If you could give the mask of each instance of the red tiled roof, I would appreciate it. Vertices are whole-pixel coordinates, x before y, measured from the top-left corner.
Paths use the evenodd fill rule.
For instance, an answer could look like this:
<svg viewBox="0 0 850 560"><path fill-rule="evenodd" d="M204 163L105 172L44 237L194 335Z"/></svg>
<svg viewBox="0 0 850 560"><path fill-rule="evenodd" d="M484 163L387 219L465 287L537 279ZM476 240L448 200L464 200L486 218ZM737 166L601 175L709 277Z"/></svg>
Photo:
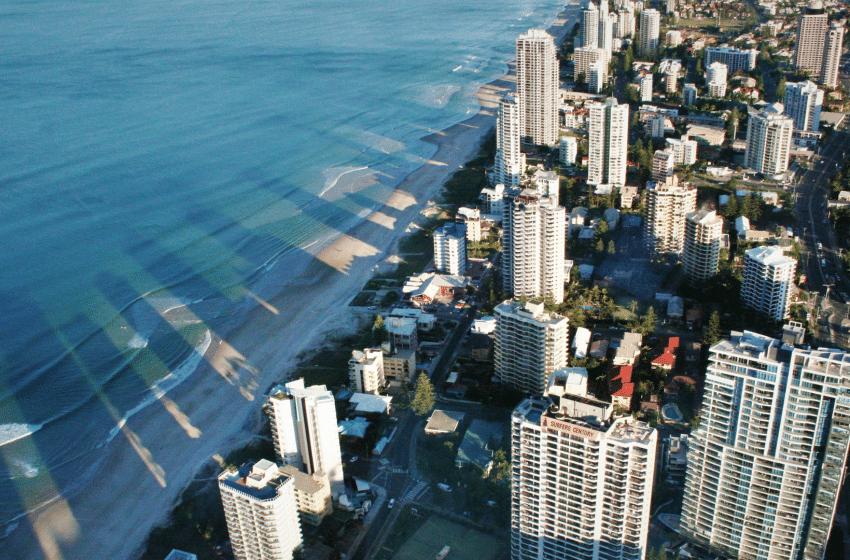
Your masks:
<svg viewBox="0 0 850 560"><path fill-rule="evenodd" d="M630 383L632 374L633 368L632 366L621 366L617 375L612 379L621 381L623 384Z"/></svg>
<svg viewBox="0 0 850 560"><path fill-rule="evenodd" d="M630 397L633 395L634 387L634 383L624 383L622 387L618 390L612 394L612 396L621 397Z"/></svg>
<svg viewBox="0 0 850 560"><path fill-rule="evenodd" d="M675 349L679 347L680 341L679 337L671 337L668 339L668 343L667 348L671 350Z"/></svg>
<svg viewBox="0 0 850 560"><path fill-rule="evenodd" d="M676 359L675 355L667 351L666 351L658 357L653 360L651 364L667 365L671 366L675 364Z"/></svg>

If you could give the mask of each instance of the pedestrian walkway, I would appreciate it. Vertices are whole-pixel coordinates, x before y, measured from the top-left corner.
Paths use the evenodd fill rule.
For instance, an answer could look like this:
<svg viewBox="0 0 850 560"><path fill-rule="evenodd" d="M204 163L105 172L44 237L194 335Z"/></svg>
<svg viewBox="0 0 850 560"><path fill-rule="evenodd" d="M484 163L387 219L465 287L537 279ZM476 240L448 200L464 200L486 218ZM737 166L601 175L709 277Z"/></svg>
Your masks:
<svg viewBox="0 0 850 560"><path fill-rule="evenodd" d="M416 498L427 486L427 482L419 482L404 495L403 500L411 500Z"/></svg>

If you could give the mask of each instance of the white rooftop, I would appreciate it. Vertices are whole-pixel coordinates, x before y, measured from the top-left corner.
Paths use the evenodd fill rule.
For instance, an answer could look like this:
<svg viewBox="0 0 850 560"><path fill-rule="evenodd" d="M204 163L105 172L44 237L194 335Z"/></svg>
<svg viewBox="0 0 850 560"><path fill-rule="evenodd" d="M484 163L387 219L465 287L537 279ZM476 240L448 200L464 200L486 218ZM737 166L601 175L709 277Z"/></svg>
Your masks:
<svg viewBox="0 0 850 560"><path fill-rule="evenodd" d="M781 247L777 246L759 246L744 252L747 256L765 265L774 266L781 266L796 263L794 259L785 255Z"/></svg>

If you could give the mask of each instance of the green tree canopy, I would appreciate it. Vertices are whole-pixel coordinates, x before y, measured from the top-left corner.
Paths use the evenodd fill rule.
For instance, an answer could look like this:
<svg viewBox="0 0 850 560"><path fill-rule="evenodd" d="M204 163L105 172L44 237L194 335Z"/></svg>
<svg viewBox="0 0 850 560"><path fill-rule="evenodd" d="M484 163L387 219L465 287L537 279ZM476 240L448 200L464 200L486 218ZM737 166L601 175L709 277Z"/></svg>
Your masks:
<svg viewBox="0 0 850 560"><path fill-rule="evenodd" d="M388 333L384 321L383 317L381 315L377 315L374 322L372 331L373 339L373 343L375 346L379 346L388 339Z"/></svg>
<svg viewBox="0 0 850 560"><path fill-rule="evenodd" d="M651 305L648 309L641 322L640 331L645 335L651 334L655 332L656 327L657 317L653 307Z"/></svg>
<svg viewBox="0 0 850 560"><path fill-rule="evenodd" d="M703 334L703 344L710 347L718 341L720 337L720 319L719 312L715 310L711 315Z"/></svg>
<svg viewBox="0 0 850 560"><path fill-rule="evenodd" d="M425 373L420 373L416 383L414 398L411 404L411 410L417 415L422 416L427 414L432 411L435 405L435 398L433 386Z"/></svg>

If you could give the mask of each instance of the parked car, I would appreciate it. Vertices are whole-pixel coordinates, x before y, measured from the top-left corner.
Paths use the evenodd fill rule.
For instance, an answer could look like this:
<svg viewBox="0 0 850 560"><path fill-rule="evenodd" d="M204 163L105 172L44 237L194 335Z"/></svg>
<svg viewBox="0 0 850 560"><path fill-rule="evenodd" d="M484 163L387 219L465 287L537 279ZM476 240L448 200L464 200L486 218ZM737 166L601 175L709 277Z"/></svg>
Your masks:
<svg viewBox="0 0 850 560"><path fill-rule="evenodd" d="M395 503L395 499L394 498L390 500L388 504L388 509L392 509L394 507Z"/></svg>

